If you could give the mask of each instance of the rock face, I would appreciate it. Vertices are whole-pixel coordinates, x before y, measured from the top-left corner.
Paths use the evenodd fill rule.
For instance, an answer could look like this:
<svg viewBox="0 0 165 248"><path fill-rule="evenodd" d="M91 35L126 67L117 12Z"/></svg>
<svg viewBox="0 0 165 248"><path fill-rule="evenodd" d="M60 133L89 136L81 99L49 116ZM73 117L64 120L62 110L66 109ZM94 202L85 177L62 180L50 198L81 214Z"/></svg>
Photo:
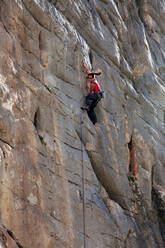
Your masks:
<svg viewBox="0 0 165 248"><path fill-rule="evenodd" d="M9 229L15 234L17 243L0 243L0 247L47 248L78 248L82 247L101 248L165 248L165 110L165 29L164 25L165 15L165 0L158 0L53 0L0 0L0 146L0 219L7 229L2 226L2 233ZM90 69L102 68L103 73L98 79L107 96L97 105L98 131L91 123L86 113L81 112L80 107L84 102L85 90L84 91L85 75L81 65L83 59Z"/></svg>
<svg viewBox="0 0 165 248"><path fill-rule="evenodd" d="M6 247L15 248L22 248L22 246L18 243L13 234L10 230L6 229L1 223L0 226L0 247L3 248L8 248Z"/></svg>

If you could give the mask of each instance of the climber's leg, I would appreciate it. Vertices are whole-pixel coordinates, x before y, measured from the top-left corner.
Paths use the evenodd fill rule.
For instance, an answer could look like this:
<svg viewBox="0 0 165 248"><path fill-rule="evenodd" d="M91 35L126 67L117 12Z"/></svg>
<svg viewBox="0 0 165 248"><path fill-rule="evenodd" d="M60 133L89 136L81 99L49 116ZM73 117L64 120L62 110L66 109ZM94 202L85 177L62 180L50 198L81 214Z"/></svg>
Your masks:
<svg viewBox="0 0 165 248"><path fill-rule="evenodd" d="M88 115L90 119L94 125L97 123L97 117L95 112L94 109L97 105L98 101L96 100L92 101L92 102L90 106L89 111L87 111Z"/></svg>
<svg viewBox="0 0 165 248"><path fill-rule="evenodd" d="M97 93L92 93L88 95L87 95L85 100L86 102L86 106L80 108L83 110L89 110L90 101L93 100L91 101L96 101L98 97Z"/></svg>

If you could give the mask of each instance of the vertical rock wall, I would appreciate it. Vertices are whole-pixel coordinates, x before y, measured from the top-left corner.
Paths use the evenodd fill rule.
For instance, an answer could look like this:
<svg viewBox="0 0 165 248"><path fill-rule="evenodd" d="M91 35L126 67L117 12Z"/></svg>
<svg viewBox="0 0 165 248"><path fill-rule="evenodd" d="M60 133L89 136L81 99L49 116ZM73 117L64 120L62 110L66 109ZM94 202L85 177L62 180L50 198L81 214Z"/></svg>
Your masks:
<svg viewBox="0 0 165 248"><path fill-rule="evenodd" d="M165 201L164 197L165 191L165 86L164 78L165 72L165 30L164 26L165 12L165 0L158 0L53 0L0 0L0 160L0 220L15 236L16 243L11 243L2 235L2 247L45 248L77 248L84 247L84 226L83 221L85 217L85 237L86 247L105 248L163 248L165 244L164 221ZM104 72L98 79L107 96L97 106L97 113L99 130L96 130L86 114L81 112L80 107L84 102L84 83L85 75L80 64L83 59L91 69L101 68ZM83 215L82 166L84 166L85 188L85 216Z"/></svg>

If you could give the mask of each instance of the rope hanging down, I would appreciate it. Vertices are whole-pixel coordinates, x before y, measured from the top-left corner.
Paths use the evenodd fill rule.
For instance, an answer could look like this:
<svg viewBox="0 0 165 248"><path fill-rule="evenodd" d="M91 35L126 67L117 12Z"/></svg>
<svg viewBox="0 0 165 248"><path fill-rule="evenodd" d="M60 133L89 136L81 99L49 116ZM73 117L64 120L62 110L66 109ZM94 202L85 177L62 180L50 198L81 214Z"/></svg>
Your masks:
<svg viewBox="0 0 165 248"><path fill-rule="evenodd" d="M83 228L84 244L84 248L86 248L86 230L85 215L85 190L84 183L85 185L84 180L84 157L82 137L83 133L82 131L83 115L83 111L81 114L80 122L81 138L81 152L82 158L81 156L82 168L82 193L83 209Z"/></svg>

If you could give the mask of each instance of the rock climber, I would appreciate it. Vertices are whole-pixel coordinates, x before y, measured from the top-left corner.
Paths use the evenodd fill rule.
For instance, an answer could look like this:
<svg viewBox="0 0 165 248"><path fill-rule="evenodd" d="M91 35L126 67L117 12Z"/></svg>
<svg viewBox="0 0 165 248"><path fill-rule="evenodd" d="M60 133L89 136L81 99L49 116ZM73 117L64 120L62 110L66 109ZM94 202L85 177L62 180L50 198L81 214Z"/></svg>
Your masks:
<svg viewBox="0 0 165 248"><path fill-rule="evenodd" d="M90 119L94 125L97 123L97 117L95 112L94 109L99 101L104 97L104 93L105 92L101 91L101 88L95 77L102 74L102 70L98 69L97 71L91 72L84 62L85 61L82 61L82 65L85 70L86 74L87 74L86 79L86 85L87 95L85 99L86 101L86 105L80 108L83 110L86 110Z"/></svg>

